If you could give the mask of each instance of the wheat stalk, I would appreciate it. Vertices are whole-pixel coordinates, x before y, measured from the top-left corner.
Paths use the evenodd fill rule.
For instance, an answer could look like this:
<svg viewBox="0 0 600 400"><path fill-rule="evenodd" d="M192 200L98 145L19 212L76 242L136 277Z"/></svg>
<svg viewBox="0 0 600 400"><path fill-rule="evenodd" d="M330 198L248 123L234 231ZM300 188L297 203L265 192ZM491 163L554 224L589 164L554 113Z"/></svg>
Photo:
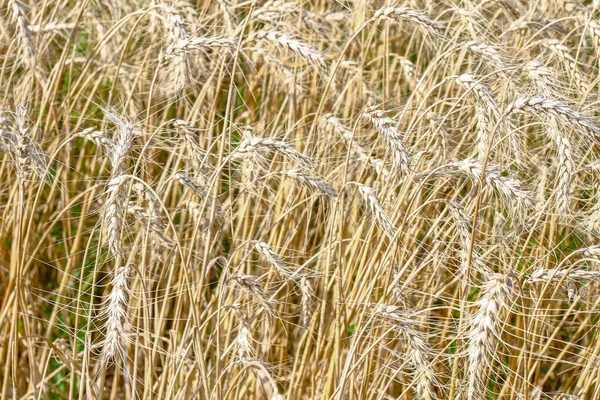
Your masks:
<svg viewBox="0 0 600 400"><path fill-rule="evenodd" d="M131 214L139 221L143 223L143 225L148 227L150 232L156 239L158 243L162 246L169 248L174 245L173 241L164 233L167 231L167 226L163 220L157 215L156 210L151 209L147 211L143 207L133 204L127 204L126 209L127 213Z"/></svg>
<svg viewBox="0 0 600 400"><path fill-rule="evenodd" d="M442 162L446 159L446 155L448 154L450 146L448 142L448 137L449 135L445 128L443 118L439 115L431 111L426 114L426 118L429 122L428 133L434 136L435 144L435 148L433 151L434 156L434 160Z"/></svg>
<svg viewBox="0 0 600 400"><path fill-rule="evenodd" d="M600 271L592 271L576 268L561 269L555 268L547 269L539 268L532 273L528 279L528 282L533 283L543 282L544 283L553 281L574 280L597 281L600 277Z"/></svg>
<svg viewBox="0 0 600 400"><path fill-rule="evenodd" d="M222 219L224 215L222 204L218 201L213 200L208 187L202 184L202 180L191 176L184 172L178 172L173 175L172 179L177 180L181 185L186 187L192 191L197 196L204 201L209 209L214 205L216 212L217 219ZM199 203L192 202L188 202L188 206L193 210L193 214L197 216L196 212L201 213L201 208Z"/></svg>
<svg viewBox="0 0 600 400"><path fill-rule="evenodd" d="M124 177L119 176L109 181L106 191L108 195L105 205L104 223L107 234L107 240L109 249L113 256L120 257L124 255L123 250L121 235L124 222L124 217L125 205L127 201L126 194L122 188L126 180Z"/></svg>
<svg viewBox="0 0 600 400"><path fill-rule="evenodd" d="M300 96L304 94L305 90L301 82L301 76L298 76L297 72L286 65L281 59L270 54L261 47L256 47L252 49L253 62L260 59L267 65L269 70L276 73L271 75L281 79L282 85L281 90L288 92L289 87L293 85L296 95Z"/></svg>
<svg viewBox="0 0 600 400"><path fill-rule="evenodd" d="M91 127L83 130L76 135L94 143L99 147L104 147L108 149L114 149L114 143L111 139L107 137L105 132L96 129L96 128Z"/></svg>
<svg viewBox="0 0 600 400"><path fill-rule="evenodd" d="M400 65L403 73L407 81L412 89L421 97L425 96L424 88L424 84L419 84L420 80L420 76L418 78L415 66L411 61L404 57L400 57Z"/></svg>
<svg viewBox="0 0 600 400"><path fill-rule="evenodd" d="M75 23L48 23L44 24L29 25L28 28L31 33L42 33L61 30L71 30L75 27Z"/></svg>

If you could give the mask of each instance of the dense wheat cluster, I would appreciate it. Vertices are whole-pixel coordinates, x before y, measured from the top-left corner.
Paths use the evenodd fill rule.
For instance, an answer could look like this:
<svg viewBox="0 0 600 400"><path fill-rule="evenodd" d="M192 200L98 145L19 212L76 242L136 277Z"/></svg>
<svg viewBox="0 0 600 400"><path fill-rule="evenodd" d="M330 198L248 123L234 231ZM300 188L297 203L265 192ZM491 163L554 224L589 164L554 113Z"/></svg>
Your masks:
<svg viewBox="0 0 600 400"><path fill-rule="evenodd" d="M0 0L0 399L265 399L269 400L508 399L600 399L600 8L596 1L535 0L398 0L79 0Z"/></svg>

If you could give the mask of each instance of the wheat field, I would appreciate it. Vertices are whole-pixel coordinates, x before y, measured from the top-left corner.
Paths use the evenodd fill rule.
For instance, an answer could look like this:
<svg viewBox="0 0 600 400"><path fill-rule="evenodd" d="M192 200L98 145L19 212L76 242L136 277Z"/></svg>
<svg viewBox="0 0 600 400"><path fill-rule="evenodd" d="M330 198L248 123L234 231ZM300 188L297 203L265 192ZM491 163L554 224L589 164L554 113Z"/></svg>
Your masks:
<svg viewBox="0 0 600 400"><path fill-rule="evenodd" d="M600 399L600 45L600 2L556 0L257 0L1 0L0 11L0 399L266 399L270 400L507 399Z"/></svg>

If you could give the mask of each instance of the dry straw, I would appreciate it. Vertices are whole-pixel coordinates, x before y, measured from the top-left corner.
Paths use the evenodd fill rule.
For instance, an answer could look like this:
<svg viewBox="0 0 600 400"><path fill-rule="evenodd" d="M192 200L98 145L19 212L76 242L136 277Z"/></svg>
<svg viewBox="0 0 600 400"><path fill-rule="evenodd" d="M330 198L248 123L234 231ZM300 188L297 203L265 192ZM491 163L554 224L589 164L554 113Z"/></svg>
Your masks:
<svg viewBox="0 0 600 400"><path fill-rule="evenodd" d="M476 2L443 2L234 0L68 1L7 0L2 3L0 113L0 367L0 398L263 399L545 399L572 396L590 400L600 398L597 328L598 319L600 206L598 184L600 132L597 119L600 26L594 2L491 0Z"/></svg>

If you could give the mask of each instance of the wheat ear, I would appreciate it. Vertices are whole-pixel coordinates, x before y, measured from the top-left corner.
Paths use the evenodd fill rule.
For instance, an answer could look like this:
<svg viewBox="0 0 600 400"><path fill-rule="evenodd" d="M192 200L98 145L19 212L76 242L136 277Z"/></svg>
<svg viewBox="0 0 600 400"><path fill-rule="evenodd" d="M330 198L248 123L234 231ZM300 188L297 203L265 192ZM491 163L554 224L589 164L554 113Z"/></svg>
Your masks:
<svg viewBox="0 0 600 400"><path fill-rule="evenodd" d="M558 214L562 217L569 215L569 203L572 177L575 165L571 143L568 137L560 128L555 116L549 115L548 135L556 144L559 161L558 166L558 183L557 187L559 195ZM537 62L532 62L527 65L527 70L531 78L535 83L539 90L547 96L551 96L556 93L554 76L549 68Z"/></svg>
<svg viewBox="0 0 600 400"><path fill-rule="evenodd" d="M401 312L397 306L388 306L381 304L377 306L376 315L393 323L406 340L409 348L410 359L415 371L414 374L416 379L415 390L419 399L429 400L437 398L434 391L434 386L436 379L432 366L432 360L433 351L427 342L425 335L414 327L415 321L410 318L404 313Z"/></svg>
<svg viewBox="0 0 600 400"><path fill-rule="evenodd" d="M331 127L331 129L344 139L348 147L352 149L358 156L360 160L372 166L373 168L384 176L388 176L391 172L384 167L382 160L371 156L367 154L367 150L360 145L357 141L353 139L353 134L339 119L330 114L323 116L324 125Z"/></svg>
<svg viewBox="0 0 600 400"><path fill-rule="evenodd" d="M485 399L485 384L486 380L485 371L489 363L489 359L499 334L498 328L501 321L500 317L502 309L506 307L513 294L513 284L512 279L500 274L492 274L482 288L482 295L476 303L477 310L472 319L470 329L468 333L468 383L467 396L468 400Z"/></svg>
<svg viewBox="0 0 600 400"><path fill-rule="evenodd" d="M407 7L386 7L380 9L375 12L372 18L374 21L379 20L404 21L409 22L419 27L424 31L433 35L439 38L444 38L444 26L438 22L432 20L421 12Z"/></svg>
<svg viewBox="0 0 600 400"><path fill-rule="evenodd" d="M172 54L172 74L173 84L176 92L183 90L191 81L191 72L190 68L191 58L188 52L184 50L176 51L178 43L187 41L189 36L186 28L186 24L183 18L177 9L173 5L166 7L166 28L168 32L169 44L167 50L167 54ZM162 55L158 61L163 61Z"/></svg>
<svg viewBox="0 0 600 400"><path fill-rule="evenodd" d="M306 44L286 34L280 32L274 31L261 30L251 35L248 39L261 40L266 40L278 46L291 51L301 57L319 66L325 66L325 58L321 52Z"/></svg>
<svg viewBox="0 0 600 400"><path fill-rule="evenodd" d="M485 183L492 189L498 193L506 201L516 206L518 211L522 211L533 208L533 200L531 194L527 191L523 189L521 183L513 178L502 176L498 168L495 165L491 164L486 167L484 177ZM483 165L481 161L476 159L466 159L461 161L448 164L448 166L455 167L460 171L464 172L468 177L476 182L481 183L480 181Z"/></svg>
<svg viewBox="0 0 600 400"><path fill-rule="evenodd" d="M111 291L104 305L103 315L107 319L105 325L104 354L106 359L110 362L114 362L117 357L124 359L124 352L122 343L129 331L129 326L127 320L127 314L128 300L130 295L128 282L130 271L130 266L115 268L111 284Z"/></svg>
<svg viewBox="0 0 600 400"><path fill-rule="evenodd" d="M546 98L538 96L527 96L525 95L518 98L507 106L505 113L509 115L516 112L523 111L534 113L538 113L555 117L558 120L574 128L581 130L590 136L592 140L598 142L600 135L600 129L589 118L578 112L573 110L564 103L558 100Z"/></svg>
<svg viewBox="0 0 600 400"><path fill-rule="evenodd" d="M551 39L546 42L546 46L564 62L568 67L579 90L585 93L588 89L588 86L583 75L579 70L578 64L574 57L570 53L569 48L561 44L557 39Z"/></svg>
<svg viewBox="0 0 600 400"><path fill-rule="evenodd" d="M291 178L311 188L315 189L324 195L333 198L337 197L337 192L321 178L317 176L307 174L299 170L288 170L279 172L280 174Z"/></svg>
<svg viewBox="0 0 600 400"><path fill-rule="evenodd" d="M270 138L248 137L240 142L239 146L235 148L230 157L233 159L240 158L245 158L257 152L258 151L266 149L282 155L295 161L306 168L312 168L313 164L314 164L311 158L299 152L285 142Z"/></svg>
<svg viewBox="0 0 600 400"><path fill-rule="evenodd" d="M392 240L395 238L396 229L393 224L391 220L383 208L377 197L374 192L373 188L359 183L354 183L357 187L359 192L366 203L371 212L375 217L376 221L380 224L381 227L388 237Z"/></svg>
<svg viewBox="0 0 600 400"><path fill-rule="evenodd" d="M397 122L393 119L384 115L384 112L375 108L366 108L361 114L361 116L371 122L380 135L387 141L392 151L395 167L405 174L410 172L410 165L411 153L406 149L402 139L402 135L400 131L397 127Z"/></svg>
<svg viewBox="0 0 600 400"><path fill-rule="evenodd" d="M472 93L476 100L477 130L477 147L478 157L481 161L485 157L487 150L490 146L489 140L490 136L496 137L499 135L492 135L492 131L497 124L500 124L499 128L502 133L506 132L506 127L502 120L502 116L500 110L489 89L475 78L474 75L464 74L456 78L455 82L460 86Z"/></svg>

